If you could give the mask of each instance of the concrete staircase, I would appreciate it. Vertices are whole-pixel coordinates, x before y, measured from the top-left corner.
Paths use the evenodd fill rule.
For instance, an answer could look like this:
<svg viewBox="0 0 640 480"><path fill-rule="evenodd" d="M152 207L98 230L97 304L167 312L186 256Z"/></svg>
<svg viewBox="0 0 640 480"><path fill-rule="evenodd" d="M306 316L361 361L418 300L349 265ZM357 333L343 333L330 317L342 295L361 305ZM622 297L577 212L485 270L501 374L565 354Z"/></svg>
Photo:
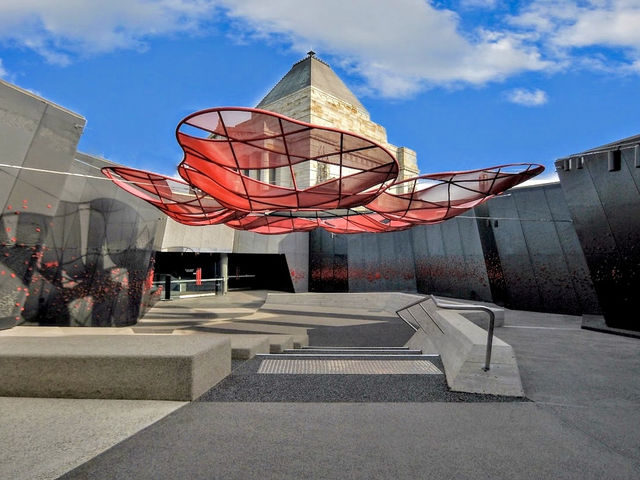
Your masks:
<svg viewBox="0 0 640 480"><path fill-rule="evenodd" d="M257 373L284 374L293 374L382 375L405 374L443 374L440 369L441 363L438 355L423 354L422 350L412 349L405 347L347 347L325 346L310 346L297 349L286 349L281 354L257 355L262 362Z"/></svg>
<svg viewBox="0 0 640 480"><path fill-rule="evenodd" d="M345 347L323 346L307 346L299 349L287 349L282 352L289 356L314 357L341 357L364 358L378 358L393 357L397 359L411 359L424 357L421 350L413 349L406 347Z"/></svg>

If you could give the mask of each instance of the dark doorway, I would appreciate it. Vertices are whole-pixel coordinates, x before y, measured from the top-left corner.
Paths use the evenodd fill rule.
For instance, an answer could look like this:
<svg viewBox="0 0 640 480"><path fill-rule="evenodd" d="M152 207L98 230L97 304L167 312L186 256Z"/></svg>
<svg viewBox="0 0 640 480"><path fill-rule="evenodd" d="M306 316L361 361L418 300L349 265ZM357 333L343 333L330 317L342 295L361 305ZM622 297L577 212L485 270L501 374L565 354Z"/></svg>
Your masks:
<svg viewBox="0 0 640 480"><path fill-rule="evenodd" d="M294 292L293 284L291 278L285 255L283 254L229 254L228 274L229 278L229 289L264 289L290 292Z"/></svg>

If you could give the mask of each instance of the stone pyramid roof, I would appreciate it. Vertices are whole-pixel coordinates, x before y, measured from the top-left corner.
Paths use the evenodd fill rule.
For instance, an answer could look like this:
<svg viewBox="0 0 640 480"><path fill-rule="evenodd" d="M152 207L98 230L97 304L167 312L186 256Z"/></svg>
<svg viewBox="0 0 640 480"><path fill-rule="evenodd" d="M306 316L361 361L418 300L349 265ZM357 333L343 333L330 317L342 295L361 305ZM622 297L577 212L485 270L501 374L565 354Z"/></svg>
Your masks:
<svg viewBox="0 0 640 480"><path fill-rule="evenodd" d="M294 64L290 70L272 89L260 102L256 108L262 108L284 97L309 86L313 86L350 104L361 110L366 111L364 107L356 97L336 74L328 64L314 57L312 51L307 57Z"/></svg>

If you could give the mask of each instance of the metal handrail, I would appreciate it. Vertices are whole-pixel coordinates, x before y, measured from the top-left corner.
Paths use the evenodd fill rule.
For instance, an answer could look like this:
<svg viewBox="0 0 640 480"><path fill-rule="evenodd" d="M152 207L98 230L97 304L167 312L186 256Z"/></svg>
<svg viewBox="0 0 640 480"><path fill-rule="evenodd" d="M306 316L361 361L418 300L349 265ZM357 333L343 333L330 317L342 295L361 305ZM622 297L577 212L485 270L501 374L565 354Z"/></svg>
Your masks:
<svg viewBox="0 0 640 480"><path fill-rule="evenodd" d="M490 371L490 364L492 349L493 336L495 320L495 314L490 308L480 305L452 304L439 304L436 298L432 295L429 295L431 299L438 308L454 310L483 311L489 315L489 322L487 344L484 371Z"/></svg>
<svg viewBox="0 0 640 480"><path fill-rule="evenodd" d="M417 328L407 320L401 316L399 312L403 310L404 309L399 309L401 310L396 311L396 315L402 320L412 329L417 332L418 330L418 328Z"/></svg>
<svg viewBox="0 0 640 480"><path fill-rule="evenodd" d="M483 311L489 315L489 320L487 344L485 359L485 365L483 368L484 371L489 371L492 351L493 335L495 323L495 313L489 308L481 305L465 304L446 304L438 303L438 301L432 294L428 297L434 302L435 306L442 309L474 311ZM400 312L409 309L419 304L423 311L430 317L429 315L421 304L426 300L424 298L403 307L403 308L396 310L396 315L401 319L415 331L418 331L418 329L401 316ZM434 320L434 323L442 333L442 330ZM413 317L413 315L409 310L409 314ZM419 322L416 323L420 326Z"/></svg>
<svg viewBox="0 0 640 480"><path fill-rule="evenodd" d="M398 317L402 320L411 328L415 331L417 332L419 328L417 328L407 320L400 315L400 312L404 310L408 310L408 309L425 301L425 298L421 298L421 299L417 301L403 307L399 309L395 312ZM411 312L407 312L412 316L418 325L419 327L420 325L418 321L417 323L417 321Z"/></svg>

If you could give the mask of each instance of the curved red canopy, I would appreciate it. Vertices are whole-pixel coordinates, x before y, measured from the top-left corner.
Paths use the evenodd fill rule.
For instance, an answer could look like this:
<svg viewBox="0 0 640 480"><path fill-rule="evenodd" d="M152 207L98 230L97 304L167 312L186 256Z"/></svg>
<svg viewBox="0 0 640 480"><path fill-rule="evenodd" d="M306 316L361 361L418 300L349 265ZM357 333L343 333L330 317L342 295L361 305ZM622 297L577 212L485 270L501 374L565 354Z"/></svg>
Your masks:
<svg viewBox="0 0 640 480"><path fill-rule="evenodd" d="M512 164L467 171L429 174L395 182L398 172L397 160L385 147L356 134L302 122L268 111L238 107L207 109L188 116L177 126L176 135L185 156L177 170L185 182L157 174L125 167L104 167L102 172L123 189L155 206L176 221L189 225L225 224L233 228L264 234L278 234L310 231L319 227L336 234L391 232L410 228L415 225L438 223L460 214L498 194L541 173L545 167L534 164Z"/></svg>
<svg viewBox="0 0 640 480"><path fill-rule="evenodd" d="M347 208L361 205L371 200L396 179L399 167L394 156L383 146L358 135L340 130L306 123L264 110L236 107L211 109L194 113L180 122L176 132L177 139L184 151L184 158L178 169L179 173L187 182L212 195L227 207L246 212L259 212L286 209L320 209Z"/></svg>
<svg viewBox="0 0 640 480"><path fill-rule="evenodd" d="M220 204L217 200L202 192L197 191L185 182L158 174L125 167L104 167L101 171L123 189L155 206L167 215L178 222L189 225L209 225L222 223L244 217L246 213L228 209Z"/></svg>
<svg viewBox="0 0 640 480"><path fill-rule="evenodd" d="M481 169L457 172L426 174L395 183L366 205L366 207L388 219L420 224L438 223L462 213L500 193L537 175L544 170L544 166L532 164L509 164Z"/></svg>

